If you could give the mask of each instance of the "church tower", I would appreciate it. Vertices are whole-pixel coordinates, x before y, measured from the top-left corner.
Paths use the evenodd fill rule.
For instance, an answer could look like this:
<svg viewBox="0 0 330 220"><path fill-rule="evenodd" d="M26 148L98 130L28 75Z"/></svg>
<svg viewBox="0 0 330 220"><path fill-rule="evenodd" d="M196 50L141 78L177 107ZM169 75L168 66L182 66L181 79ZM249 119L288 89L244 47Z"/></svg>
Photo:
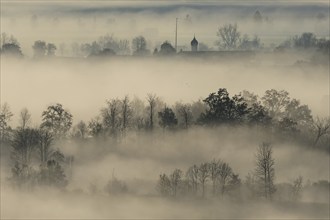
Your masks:
<svg viewBox="0 0 330 220"><path fill-rule="evenodd" d="M195 37L195 35L193 39L191 42L191 51L195 52L198 51L198 42Z"/></svg>

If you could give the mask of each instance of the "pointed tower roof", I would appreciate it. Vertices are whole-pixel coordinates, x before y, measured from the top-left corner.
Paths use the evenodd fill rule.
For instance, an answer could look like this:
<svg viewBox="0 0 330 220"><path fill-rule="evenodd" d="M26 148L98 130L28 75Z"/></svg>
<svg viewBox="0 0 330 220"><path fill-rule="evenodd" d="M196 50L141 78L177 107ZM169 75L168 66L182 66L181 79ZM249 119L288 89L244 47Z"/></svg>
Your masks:
<svg viewBox="0 0 330 220"><path fill-rule="evenodd" d="M191 46L198 45L198 41L196 39L194 34L194 37L192 41L191 42Z"/></svg>

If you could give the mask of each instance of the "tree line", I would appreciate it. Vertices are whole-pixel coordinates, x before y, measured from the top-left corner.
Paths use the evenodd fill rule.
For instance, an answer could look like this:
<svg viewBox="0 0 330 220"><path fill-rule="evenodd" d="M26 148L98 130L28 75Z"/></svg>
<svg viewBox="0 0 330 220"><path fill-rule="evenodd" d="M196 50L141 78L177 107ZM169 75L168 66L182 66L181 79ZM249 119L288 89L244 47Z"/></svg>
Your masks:
<svg viewBox="0 0 330 220"><path fill-rule="evenodd" d="M119 39L110 34L106 34L91 42L87 43L80 43L75 42L70 45L62 43L57 46L53 43L40 40L35 41L32 46L33 52L33 57L36 59L47 57L54 57L57 51L60 56L65 56L70 49L72 57L87 57L91 58L100 57L109 57L117 55L122 56L126 56L130 55L137 56L148 56L152 55L157 56L164 56L173 55L177 52L169 41L165 41L160 45L156 46L152 53L151 53L149 41L142 35L134 37L131 41L124 39ZM241 33L238 28L238 25L229 23L219 27L216 33L217 39L215 43L219 50L224 51L257 51L263 49L263 45L259 37L256 35L251 38L249 35ZM300 35L293 36L273 48L274 51L281 51L293 49L298 50L310 50L312 49L319 53L317 57L313 57L316 61L324 56L320 55L329 55L330 40L325 38L319 38L313 33L309 32L305 32ZM17 57L23 57L20 45L17 39L12 35L1 33L1 54ZM200 43L200 51L210 50L210 47L204 43Z"/></svg>
<svg viewBox="0 0 330 220"><path fill-rule="evenodd" d="M40 127L50 132L56 139L71 138L81 139L92 138L123 138L127 132L133 131L146 132L160 129L168 132L200 126L212 127L217 126L242 126L259 128L271 132L285 140L297 141L316 148L322 148L328 151L327 140L330 131L329 118L313 117L310 108L298 100L290 97L288 91L271 89L266 91L262 97L245 90L236 95L230 96L226 88L221 88L216 92L210 93L206 98L190 103L177 102L171 106L162 101L156 94L148 94L144 100L137 98L131 99L127 96L121 98L114 98L106 100L105 104L97 115L87 122L81 121L73 126L73 115L59 103L49 106L42 114L42 123ZM14 130L8 125L13 115L6 103L1 106L0 117L0 129L1 141L10 140ZM23 109L20 114L20 123L23 129L28 125L31 115L27 109Z"/></svg>
<svg viewBox="0 0 330 220"><path fill-rule="evenodd" d="M13 114L7 104L3 104L0 109L0 130L1 144L5 146L11 146L12 180L17 186L32 186L37 184L64 187L68 182L65 169L70 172L74 159L72 155L65 155L58 149L54 147L55 143L59 144L69 141L108 140L121 143L129 132L152 133L158 131L167 133L190 129L195 127L238 126L260 129L265 132L269 132L280 140L292 141L300 144L329 152L328 139L330 135L330 118L313 118L309 107L298 100L290 97L288 91L267 90L261 98L251 92L245 91L231 97L225 88L221 88L216 92L209 94L205 99L190 103L177 102L173 106L169 106L154 94L148 94L145 101L137 98L132 100L127 96L121 99L117 98L107 100L96 117L87 122L81 121L73 125L73 115L59 103L49 106L41 113L42 123L37 127L31 127L31 114L26 108L21 111L19 117L19 126L14 129L9 125ZM212 166L208 163L193 166L188 173L191 177L189 184L183 189L193 193L205 191L197 190L196 181L203 190L204 181L212 180L215 194L223 194L240 181L227 163L220 161L213 161ZM179 188L169 188L168 183L177 178L182 179L183 172L177 169L172 176L161 175L162 184L167 186L161 189L162 194L170 195L177 194ZM269 179L273 175L270 169L264 179L265 197L271 196L272 184ZM270 156L271 149L265 145L258 151L259 157ZM220 173L229 172L225 177L218 177L219 173L214 174L210 169ZM270 167L262 164L260 159L259 174L264 173L263 166Z"/></svg>
<svg viewBox="0 0 330 220"><path fill-rule="evenodd" d="M255 161L255 170L250 173L244 182L240 179L238 174L235 173L228 163L219 159L217 160L213 159L212 161L190 166L185 173L179 169L175 169L172 173L168 175L164 173L160 175L157 185L157 190L162 196L175 198L178 197L199 197L204 198L208 196L215 198L223 198L227 197L238 200L242 200L243 193L248 197L252 197L256 198L261 197L271 201L276 190L275 183L275 162L272 153L272 147L270 143L262 143L257 149ZM296 192L298 198L301 192L301 182L300 185L293 187L292 192ZM208 186L211 190L206 190Z"/></svg>
<svg viewBox="0 0 330 220"><path fill-rule="evenodd" d="M305 181L302 176L293 177L290 182L276 183L276 177L275 172L276 164L273 155L273 147L271 143L262 142L256 149L254 164L254 169L247 174L243 179L236 173L228 163L220 159L214 159L211 161L192 165L184 172L180 169L176 168L170 174L160 173L156 187L157 192L164 198L177 199L215 199L237 201L275 201L298 202L302 200L304 193L309 196L328 192L330 183L326 180L321 180L317 182L311 183L310 180ZM324 199L325 203L328 199L325 195Z"/></svg>

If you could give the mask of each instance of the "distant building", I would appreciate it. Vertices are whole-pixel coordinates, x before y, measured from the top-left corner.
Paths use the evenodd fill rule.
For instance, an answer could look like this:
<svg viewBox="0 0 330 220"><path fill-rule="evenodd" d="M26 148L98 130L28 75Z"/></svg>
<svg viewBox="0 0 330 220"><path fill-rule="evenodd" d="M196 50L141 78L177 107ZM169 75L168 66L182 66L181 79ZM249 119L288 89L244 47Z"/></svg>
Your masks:
<svg viewBox="0 0 330 220"><path fill-rule="evenodd" d="M160 50L158 53L160 55L171 55L176 53L176 52L175 48L168 42L166 41L161 45Z"/></svg>
<svg viewBox="0 0 330 220"><path fill-rule="evenodd" d="M198 42L195 37L195 35L193 39L191 42L191 51L195 52L198 51Z"/></svg>

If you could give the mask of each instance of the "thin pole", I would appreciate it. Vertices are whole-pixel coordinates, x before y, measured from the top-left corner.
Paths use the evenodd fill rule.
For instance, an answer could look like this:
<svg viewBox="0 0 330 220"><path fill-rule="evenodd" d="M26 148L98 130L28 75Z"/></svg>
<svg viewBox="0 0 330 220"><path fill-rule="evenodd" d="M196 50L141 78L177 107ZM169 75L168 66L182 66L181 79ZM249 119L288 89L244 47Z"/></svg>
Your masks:
<svg viewBox="0 0 330 220"><path fill-rule="evenodd" d="M176 24L175 37L175 49L177 53L177 28L178 18L176 18Z"/></svg>

